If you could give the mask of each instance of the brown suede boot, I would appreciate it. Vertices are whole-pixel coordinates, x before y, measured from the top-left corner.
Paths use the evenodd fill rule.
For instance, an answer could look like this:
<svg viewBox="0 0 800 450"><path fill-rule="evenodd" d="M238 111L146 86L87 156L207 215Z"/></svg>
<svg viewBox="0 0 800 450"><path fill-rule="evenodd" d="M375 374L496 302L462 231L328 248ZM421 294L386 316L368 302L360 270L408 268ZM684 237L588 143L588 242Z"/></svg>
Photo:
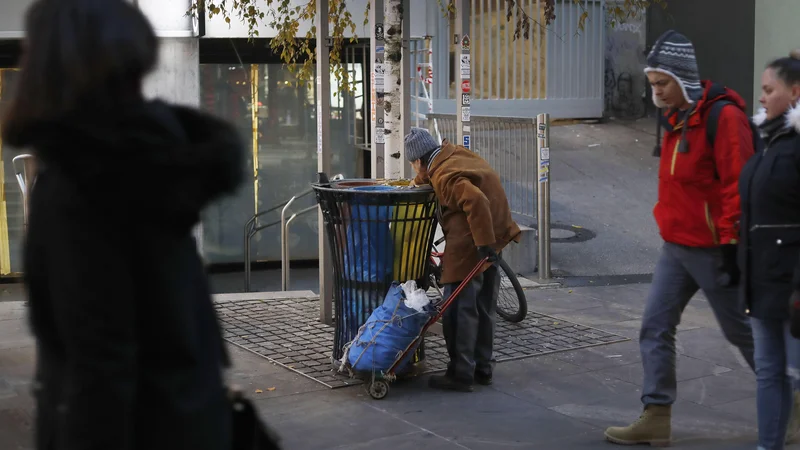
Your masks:
<svg viewBox="0 0 800 450"><path fill-rule="evenodd" d="M605 432L605 436L608 441L618 444L627 445L648 444L654 447L666 447L670 445L671 435L671 406L655 405L648 405L638 420L626 427L610 427Z"/></svg>

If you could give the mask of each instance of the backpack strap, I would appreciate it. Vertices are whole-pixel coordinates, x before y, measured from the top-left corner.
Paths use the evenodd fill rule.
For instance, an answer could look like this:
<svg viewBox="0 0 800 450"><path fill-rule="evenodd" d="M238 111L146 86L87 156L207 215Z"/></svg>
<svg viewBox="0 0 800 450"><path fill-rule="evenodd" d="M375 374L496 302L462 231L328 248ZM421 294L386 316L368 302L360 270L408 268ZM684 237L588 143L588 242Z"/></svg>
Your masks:
<svg viewBox="0 0 800 450"><path fill-rule="evenodd" d="M712 104L707 117L706 128L707 140L712 149L713 149L718 127L718 124L722 109L726 106L734 104L733 102L726 100L718 100Z"/></svg>

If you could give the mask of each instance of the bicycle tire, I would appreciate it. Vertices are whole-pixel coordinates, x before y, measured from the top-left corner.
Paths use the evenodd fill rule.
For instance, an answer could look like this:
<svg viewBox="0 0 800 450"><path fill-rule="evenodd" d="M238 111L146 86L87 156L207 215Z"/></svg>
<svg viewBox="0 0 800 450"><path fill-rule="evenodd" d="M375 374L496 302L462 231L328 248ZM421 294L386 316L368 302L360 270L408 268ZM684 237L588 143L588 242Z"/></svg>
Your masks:
<svg viewBox="0 0 800 450"><path fill-rule="evenodd" d="M526 296L522 288L516 275L504 260L500 259L496 262L498 268L509 280L517 300L515 309L501 307L498 302L496 313L503 319L512 323L518 323L524 320L528 312ZM429 261L430 270L430 283L441 288L441 266L433 263Z"/></svg>
<svg viewBox="0 0 800 450"><path fill-rule="evenodd" d="M517 300L517 306L516 310L503 306L498 302L496 314L508 322L514 323L518 323L523 321L527 315L528 310L526 296L516 275L504 259L498 259L496 263L498 268L501 272L501 281L503 273L507 277L516 296ZM500 290L502 294L503 289L501 285Z"/></svg>

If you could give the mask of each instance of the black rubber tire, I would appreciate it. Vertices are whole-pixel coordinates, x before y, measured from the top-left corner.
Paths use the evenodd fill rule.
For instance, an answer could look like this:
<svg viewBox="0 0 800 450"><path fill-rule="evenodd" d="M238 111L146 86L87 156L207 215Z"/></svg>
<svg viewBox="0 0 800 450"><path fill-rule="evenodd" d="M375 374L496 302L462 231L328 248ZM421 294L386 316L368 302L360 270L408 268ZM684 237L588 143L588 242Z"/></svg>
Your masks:
<svg viewBox="0 0 800 450"><path fill-rule="evenodd" d="M367 385L367 390L369 394L373 399L380 400L384 399L388 395L389 391L389 385L387 381L383 380L374 380Z"/></svg>
<svg viewBox="0 0 800 450"><path fill-rule="evenodd" d="M496 263L502 275L503 274L508 278L512 286L518 300L516 310L512 310L503 308L498 303L497 310L497 314L506 321L513 323L518 323L524 320L528 312L526 296L524 291L522 288L516 275L513 271L503 259L499 259Z"/></svg>

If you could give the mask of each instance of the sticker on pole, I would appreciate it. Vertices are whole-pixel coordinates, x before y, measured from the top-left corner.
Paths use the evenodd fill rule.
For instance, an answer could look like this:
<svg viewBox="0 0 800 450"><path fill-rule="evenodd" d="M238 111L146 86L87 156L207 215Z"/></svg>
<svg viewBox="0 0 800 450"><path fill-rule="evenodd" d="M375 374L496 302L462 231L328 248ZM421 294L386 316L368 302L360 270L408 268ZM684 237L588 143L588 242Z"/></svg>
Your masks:
<svg viewBox="0 0 800 450"><path fill-rule="evenodd" d="M376 40L384 40L384 26L382 23L378 23L375 27L375 34Z"/></svg>
<svg viewBox="0 0 800 450"><path fill-rule="evenodd" d="M540 165L539 166L539 182L545 182L549 180L549 161L541 161Z"/></svg>
<svg viewBox="0 0 800 450"><path fill-rule="evenodd" d="M382 128L376 128L375 137L375 143L378 144L385 144L385 138L384 129Z"/></svg>
<svg viewBox="0 0 800 450"><path fill-rule="evenodd" d="M461 89L462 93L469 94L471 91L471 84L470 80L463 80L461 83Z"/></svg>
<svg viewBox="0 0 800 450"><path fill-rule="evenodd" d="M466 106L470 105L471 99L471 98L470 94L466 93L464 94L462 94L462 105Z"/></svg>
<svg viewBox="0 0 800 450"><path fill-rule="evenodd" d="M383 94L385 89L385 65L381 63L375 63L375 88L378 94Z"/></svg>
<svg viewBox="0 0 800 450"><path fill-rule="evenodd" d="M549 161L550 159L550 154L549 147L542 147L540 150L540 157L541 161Z"/></svg>
<svg viewBox="0 0 800 450"><path fill-rule="evenodd" d="M460 71L462 79L467 79L471 78L471 58L469 54L465 55L460 55Z"/></svg>
<svg viewBox="0 0 800 450"><path fill-rule="evenodd" d="M461 41L461 47L463 51L470 51L470 43L471 45L470 39L468 35L464 35Z"/></svg>
<svg viewBox="0 0 800 450"><path fill-rule="evenodd" d="M461 118L462 122L469 122L471 118L470 109L470 107L462 107L461 112Z"/></svg>
<svg viewBox="0 0 800 450"><path fill-rule="evenodd" d="M465 135L464 137L463 135L463 147L470 149L470 137L469 135Z"/></svg>

